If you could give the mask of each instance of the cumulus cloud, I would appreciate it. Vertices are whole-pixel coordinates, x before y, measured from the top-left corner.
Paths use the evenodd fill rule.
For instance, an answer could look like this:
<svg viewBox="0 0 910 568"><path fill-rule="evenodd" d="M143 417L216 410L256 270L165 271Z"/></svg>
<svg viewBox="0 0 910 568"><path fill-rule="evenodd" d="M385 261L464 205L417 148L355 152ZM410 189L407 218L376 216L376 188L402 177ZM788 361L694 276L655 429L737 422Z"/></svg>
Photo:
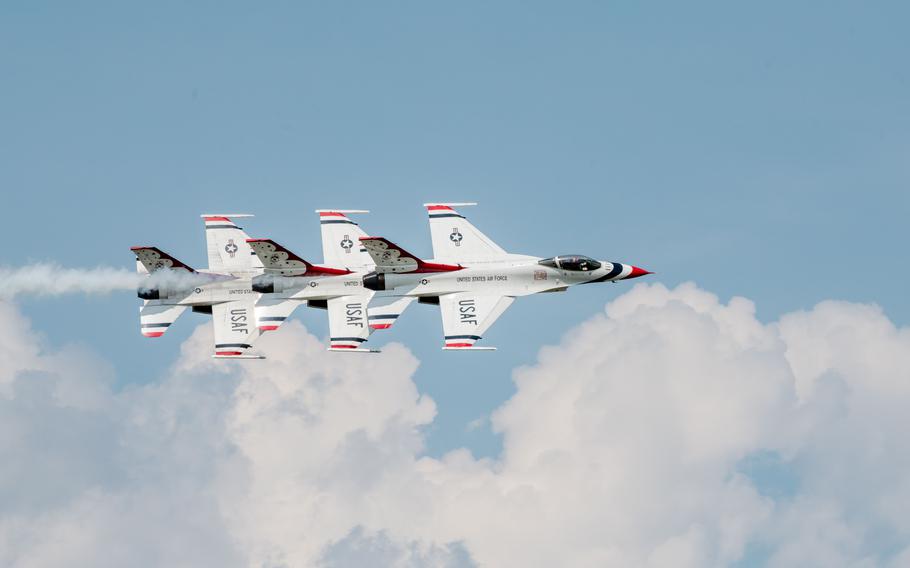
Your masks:
<svg viewBox="0 0 910 568"><path fill-rule="evenodd" d="M342 357L325 352L322 342L294 321L262 341L269 359L238 364L209 358L210 326L200 326L184 344L172 368L157 383L118 390L108 364L87 352L48 349L11 305L0 303L0 328L10 343L0 341L0 490L0 564L12 566L120 565L229 566L522 566L729 566L749 556L770 566L907 565L910 552L910 445L904 435L910 425L910 330L896 327L877 307L829 301L769 324L757 320L752 302L738 297L726 303L689 283L672 290L659 285L639 285L569 332L560 344L542 348L537 361L514 372L516 393L488 418L503 438L503 455L479 460L462 448L437 459L423 455L423 432L435 416L435 402L418 392L411 378L419 363L405 347L394 344L375 357Z"/></svg>

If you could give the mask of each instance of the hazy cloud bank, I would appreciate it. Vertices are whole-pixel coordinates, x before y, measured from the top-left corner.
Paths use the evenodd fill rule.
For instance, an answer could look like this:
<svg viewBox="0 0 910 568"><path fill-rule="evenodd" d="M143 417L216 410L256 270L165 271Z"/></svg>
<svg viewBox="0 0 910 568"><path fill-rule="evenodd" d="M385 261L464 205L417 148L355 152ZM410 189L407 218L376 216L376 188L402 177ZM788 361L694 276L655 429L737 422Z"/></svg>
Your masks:
<svg viewBox="0 0 910 568"><path fill-rule="evenodd" d="M12 305L0 304L0 562L10 566L362 566L364 557L392 566L729 566L747 555L770 566L905 566L910 560L910 416L910 330L896 327L876 307L830 301L767 325L756 320L752 303L739 297L726 304L694 286L639 285L567 334L561 344L542 348L538 361L515 372L516 393L493 414L490 424L504 436L504 453L496 460L476 459L466 450L456 450L437 460L422 456L423 430L435 418L436 404L418 392L411 378L418 362L405 347L392 345L376 357L338 357L295 321L262 342L269 359L237 365L209 358L209 326L201 326L184 345L170 372L157 383L115 392L108 364L88 352L46 349Z"/></svg>

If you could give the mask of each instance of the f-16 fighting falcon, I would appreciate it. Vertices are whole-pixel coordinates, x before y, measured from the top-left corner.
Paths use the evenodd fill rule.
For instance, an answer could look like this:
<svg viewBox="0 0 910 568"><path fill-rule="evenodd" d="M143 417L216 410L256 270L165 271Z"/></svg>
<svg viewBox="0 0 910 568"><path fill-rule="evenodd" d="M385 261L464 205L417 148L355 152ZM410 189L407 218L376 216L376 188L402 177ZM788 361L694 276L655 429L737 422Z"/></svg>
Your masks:
<svg viewBox="0 0 910 568"><path fill-rule="evenodd" d="M140 325L142 334L147 337L160 337L168 330L173 322L189 307L195 312L211 314L214 328L214 358L257 359L263 357L250 351L252 345L260 335L255 313L256 295L251 286L253 276L262 273L262 265L247 243L248 236L230 219L251 216L239 214L207 214L202 216L205 224L209 266L207 270L195 270L156 247L144 246L130 248L137 256L137 272L150 275L146 283L139 288L138 295L144 300L140 310Z"/></svg>
<svg viewBox="0 0 910 568"><path fill-rule="evenodd" d="M431 262L422 260L382 237L360 237L361 241L377 265L375 271L364 277L364 286L372 290L419 298L419 302L439 305L442 317L445 350L491 350L496 348L475 346L487 330L512 303L516 297L539 293L564 291L572 285L631 279L651 273L646 270L619 262L599 261L582 255L567 255L545 258L507 253L460 214L455 207L472 205L476 203L425 203L428 212L434 258Z"/></svg>
<svg viewBox="0 0 910 568"><path fill-rule="evenodd" d="M348 218L347 213L366 213L360 210L316 210L319 213L325 266L313 265L271 239L247 239L249 244L264 266L264 274L255 278L252 284L253 290L262 294L257 304L257 315L261 331L276 330L301 303L328 311L331 352L378 352L361 346L374 330L388 329L415 298L377 293L363 287L363 276L374 269L374 263L359 239L366 235L359 226Z"/></svg>

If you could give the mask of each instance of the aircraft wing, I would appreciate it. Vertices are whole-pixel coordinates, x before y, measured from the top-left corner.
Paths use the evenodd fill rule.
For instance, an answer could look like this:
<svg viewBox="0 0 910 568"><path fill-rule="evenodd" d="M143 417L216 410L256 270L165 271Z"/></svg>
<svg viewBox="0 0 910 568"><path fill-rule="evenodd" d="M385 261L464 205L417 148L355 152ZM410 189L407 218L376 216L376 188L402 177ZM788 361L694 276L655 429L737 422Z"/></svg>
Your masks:
<svg viewBox="0 0 910 568"><path fill-rule="evenodd" d="M146 301L140 307L140 330L143 336L148 337L161 337L168 330L171 325L185 310L187 306L179 305L164 305L155 300Z"/></svg>
<svg viewBox="0 0 910 568"><path fill-rule="evenodd" d="M459 266L426 262L397 245L382 237L360 237L361 241L375 263L377 273L418 273L441 272L461 270Z"/></svg>
<svg viewBox="0 0 910 568"><path fill-rule="evenodd" d="M247 239L247 242L264 267L264 273L269 274L287 276L324 276L349 274L350 270L313 265L281 245L270 239Z"/></svg>
<svg viewBox="0 0 910 568"><path fill-rule="evenodd" d="M214 329L215 349L214 358L265 358L250 351L252 345L260 335L256 322L255 295L249 294L242 298L212 306L212 321Z"/></svg>
<svg viewBox="0 0 910 568"><path fill-rule="evenodd" d="M479 295L472 293L459 292L440 296L439 302L442 318L445 341L444 350L462 350L466 349L485 350L492 350L496 347L474 347L474 343L480 339L486 331L510 305L514 301L514 297L491 295Z"/></svg>
<svg viewBox="0 0 910 568"><path fill-rule="evenodd" d="M413 297L376 296L369 302L368 313L368 320L371 330L380 330L389 329L397 320L401 313L417 298Z"/></svg>
<svg viewBox="0 0 910 568"><path fill-rule="evenodd" d="M179 271L194 272L192 268L165 252L156 247L148 246L139 246L135 247L131 247L131 251L136 255L137 261L137 271L142 274L151 273L161 270L167 269Z"/></svg>
<svg viewBox="0 0 910 568"><path fill-rule="evenodd" d="M309 268L309 263L284 247L270 239L247 239L246 241L265 268L265 273L289 276L305 275Z"/></svg>
<svg viewBox="0 0 910 568"><path fill-rule="evenodd" d="M337 297L327 300L327 308L329 319L330 351L372 352L366 348L361 348L361 344L367 341L370 334L370 328L368 324L367 309L370 298L370 294L360 294Z"/></svg>
<svg viewBox="0 0 910 568"><path fill-rule="evenodd" d="M269 298L268 295L263 295L255 305L256 324L260 332L277 330L286 320L292 314L295 309L303 303L301 300L289 299L277 299Z"/></svg>

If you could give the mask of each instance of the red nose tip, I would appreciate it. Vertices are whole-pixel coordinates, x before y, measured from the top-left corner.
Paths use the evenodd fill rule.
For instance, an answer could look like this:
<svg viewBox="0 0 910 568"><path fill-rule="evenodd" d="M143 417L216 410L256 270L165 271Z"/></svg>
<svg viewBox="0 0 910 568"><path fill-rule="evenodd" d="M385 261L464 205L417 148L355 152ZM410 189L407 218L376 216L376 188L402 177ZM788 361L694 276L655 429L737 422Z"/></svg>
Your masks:
<svg viewBox="0 0 910 568"><path fill-rule="evenodd" d="M633 266L631 271L629 275L624 279L629 279L638 277L650 274L652 274L652 272L646 270L638 267Z"/></svg>

